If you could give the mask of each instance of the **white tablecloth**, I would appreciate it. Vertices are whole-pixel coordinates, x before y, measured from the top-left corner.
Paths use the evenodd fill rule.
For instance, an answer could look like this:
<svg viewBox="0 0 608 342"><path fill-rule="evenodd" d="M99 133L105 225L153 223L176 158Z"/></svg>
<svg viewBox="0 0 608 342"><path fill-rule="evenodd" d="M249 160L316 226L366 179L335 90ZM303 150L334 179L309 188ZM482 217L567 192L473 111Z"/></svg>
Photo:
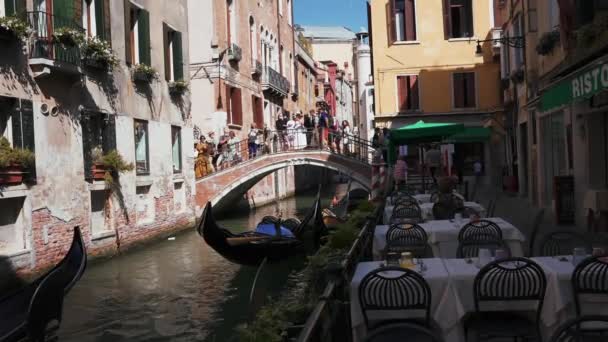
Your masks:
<svg viewBox="0 0 608 342"><path fill-rule="evenodd" d="M432 297L431 304L431 316L442 329L448 329L454 326L458 322L458 318L454 321L451 317L462 317L462 313L458 312L459 305L449 286L448 274L441 259L424 259L423 261L427 268L422 274L429 285ZM366 333L365 323L361 309L358 292L360 284L364 276L373 270L380 267L381 262L375 261L373 262L362 262L358 264L350 285L351 317L353 336L354 341L363 341ZM404 318L407 313L401 312L383 312L374 316L384 319ZM436 310L440 305L443 310Z"/></svg>
<svg viewBox="0 0 608 342"><path fill-rule="evenodd" d="M433 220L434 218L432 210L434 205L434 203L427 202L419 204L419 206L421 209L422 218L425 220ZM486 210L481 204L474 202L464 202L465 207L471 208L479 212L482 217L486 217ZM394 209L394 205L386 205L384 210L384 214L383 219L384 224L390 224L390 218Z"/></svg>
<svg viewBox="0 0 608 342"><path fill-rule="evenodd" d="M436 221L428 221L419 225L426 231L428 237L428 241L432 248L434 256L444 258L455 258L458 245L458 235L461 227L467 223L458 224L452 220L440 220ZM513 256L523 256L523 250L522 243L525 242L525 237L518 229L508 222L500 218L489 218L488 220L495 222L502 229L503 238L510 249ZM375 260L380 260L383 251L386 246L386 233L389 227L388 225L378 225L375 230L373 244L373 255Z"/></svg>

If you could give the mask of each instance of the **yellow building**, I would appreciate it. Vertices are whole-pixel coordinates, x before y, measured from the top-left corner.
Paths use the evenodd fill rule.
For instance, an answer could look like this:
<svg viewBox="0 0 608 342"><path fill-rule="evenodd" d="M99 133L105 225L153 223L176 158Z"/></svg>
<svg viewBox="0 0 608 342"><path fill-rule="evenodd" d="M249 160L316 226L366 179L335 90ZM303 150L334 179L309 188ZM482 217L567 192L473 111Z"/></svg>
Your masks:
<svg viewBox="0 0 608 342"><path fill-rule="evenodd" d="M482 44L482 54L476 54L477 41L490 38L496 33L493 0L369 0L375 92L376 127L396 128L422 120L429 122L462 122L468 127L502 127L502 95L500 83L500 71L499 50L489 42ZM465 164L465 174L472 172L472 164L478 160L482 162L486 176L500 175L505 153L493 153L489 143L479 136L469 141L455 146L455 156ZM504 147L499 147L501 139L490 139L499 144L491 144L500 152ZM472 132L482 130L473 128Z"/></svg>

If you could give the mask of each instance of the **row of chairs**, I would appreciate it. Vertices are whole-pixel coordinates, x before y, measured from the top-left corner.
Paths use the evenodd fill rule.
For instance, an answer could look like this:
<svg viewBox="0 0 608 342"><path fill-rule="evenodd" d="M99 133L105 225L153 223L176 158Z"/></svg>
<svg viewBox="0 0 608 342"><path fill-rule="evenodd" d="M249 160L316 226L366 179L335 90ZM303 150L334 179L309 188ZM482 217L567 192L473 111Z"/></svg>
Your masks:
<svg viewBox="0 0 608 342"><path fill-rule="evenodd" d="M473 289L475 311L464 320L465 338L470 334L477 340L493 338L534 339L541 341L540 318L546 290L546 277L542 268L530 258L511 258L492 262L481 269L475 279ZM443 341L428 329L434 329L435 325L431 318L432 293L428 284L422 276L414 271L397 267L383 267L369 273L363 278L359 288L358 296L366 326L370 332L366 341L371 342L389 341L389 337L411 337L409 333L426 338L429 341ZM590 320L608 322L606 317L586 317L581 315L581 296L590 294L608 297L608 263L602 257L591 257L580 263L575 269L572 276L573 291L578 320L568 323L558 330L551 341L557 342L576 341L605 341L608 336L608 325L594 326L592 330L586 328L581 322ZM493 303L498 302L529 302L535 314L533 319L519 311L508 312L484 311L481 305L485 303ZM388 320L374 319L379 313L388 311L403 313L403 317L409 317L416 313L415 318L394 319ZM571 337L588 337L601 339L570 339ZM425 339L411 339L417 341L425 341Z"/></svg>

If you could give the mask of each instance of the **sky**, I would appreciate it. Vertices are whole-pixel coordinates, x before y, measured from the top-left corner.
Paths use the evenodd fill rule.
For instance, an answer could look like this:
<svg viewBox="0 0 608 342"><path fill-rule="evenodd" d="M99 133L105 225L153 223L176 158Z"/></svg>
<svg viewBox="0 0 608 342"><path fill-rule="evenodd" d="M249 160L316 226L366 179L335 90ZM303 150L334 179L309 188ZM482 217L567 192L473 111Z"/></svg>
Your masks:
<svg viewBox="0 0 608 342"><path fill-rule="evenodd" d="M345 26L355 32L359 32L361 27L367 28L367 19L366 0L294 0L294 11L295 23L301 25L338 26Z"/></svg>

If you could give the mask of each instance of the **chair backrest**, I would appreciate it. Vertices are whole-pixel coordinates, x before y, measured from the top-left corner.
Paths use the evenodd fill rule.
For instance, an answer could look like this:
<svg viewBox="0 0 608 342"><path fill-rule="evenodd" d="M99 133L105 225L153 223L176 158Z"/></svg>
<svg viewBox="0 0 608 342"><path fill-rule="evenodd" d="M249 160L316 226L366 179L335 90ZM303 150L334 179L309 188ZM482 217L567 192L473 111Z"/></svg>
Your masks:
<svg viewBox="0 0 608 342"><path fill-rule="evenodd" d="M592 248L590 243L583 235L576 232L568 231L557 231L548 234L544 237L540 245L539 255L544 256L571 255L574 248L581 247L585 248L588 253L590 253Z"/></svg>
<svg viewBox="0 0 608 342"><path fill-rule="evenodd" d="M407 341L436 342L443 342L444 340L429 329L420 325L412 323L393 323L391 324L383 325L372 332L366 337L365 342L384 342L405 341L404 337L407 337Z"/></svg>
<svg viewBox="0 0 608 342"><path fill-rule="evenodd" d="M459 233L458 240L460 242L480 242L502 240L502 231L499 226L495 223L491 221L487 220L479 220L479 221L467 223L464 227L462 227Z"/></svg>
<svg viewBox="0 0 608 342"><path fill-rule="evenodd" d="M386 253L397 252L411 251L415 257L425 257L429 256L428 237L424 229L416 224L394 224L396 225L391 225L386 234Z"/></svg>
<svg viewBox="0 0 608 342"><path fill-rule="evenodd" d="M433 216L435 220L446 220L453 219L456 211L452 204L444 202L436 202L433 206L432 213L433 211Z"/></svg>
<svg viewBox="0 0 608 342"><path fill-rule="evenodd" d="M577 265L574 270L571 279L573 290L577 315L580 316L581 310L580 295L601 295L608 296L608 261L607 257L591 257L586 259Z"/></svg>
<svg viewBox="0 0 608 342"><path fill-rule="evenodd" d="M519 258L510 258L499 261L491 262L481 269L475 278L473 291L476 311L480 312L480 303L490 301L538 301L536 310L537 314L537 319L540 314L545 294L546 286L546 279L545 274L541 267L530 259L518 257Z"/></svg>
<svg viewBox="0 0 608 342"><path fill-rule="evenodd" d="M423 277L413 270L405 269L398 267L383 267L375 270L366 275L361 282L358 293L363 316L367 327L371 329L369 313L375 311L423 311L426 324L430 322L431 291L428 284Z"/></svg>
<svg viewBox="0 0 608 342"><path fill-rule="evenodd" d="M398 206L394 208L391 217L390 224L397 223L417 223L422 221L422 216L420 207L417 205L411 205L409 206Z"/></svg>
<svg viewBox="0 0 608 342"><path fill-rule="evenodd" d="M544 217L545 209L544 211L544 208L538 211L534 219L532 228L531 233L530 240L528 248L528 256L533 256L534 254L535 246L536 242Z"/></svg>
<svg viewBox="0 0 608 342"><path fill-rule="evenodd" d="M414 198L410 196L401 196L394 198L393 203L395 207L400 206L407 206L418 205L418 201Z"/></svg>
<svg viewBox="0 0 608 342"><path fill-rule="evenodd" d="M560 326L550 339L550 342L600 342L608 340L608 316L593 315L595 316L584 316L569 320Z"/></svg>

